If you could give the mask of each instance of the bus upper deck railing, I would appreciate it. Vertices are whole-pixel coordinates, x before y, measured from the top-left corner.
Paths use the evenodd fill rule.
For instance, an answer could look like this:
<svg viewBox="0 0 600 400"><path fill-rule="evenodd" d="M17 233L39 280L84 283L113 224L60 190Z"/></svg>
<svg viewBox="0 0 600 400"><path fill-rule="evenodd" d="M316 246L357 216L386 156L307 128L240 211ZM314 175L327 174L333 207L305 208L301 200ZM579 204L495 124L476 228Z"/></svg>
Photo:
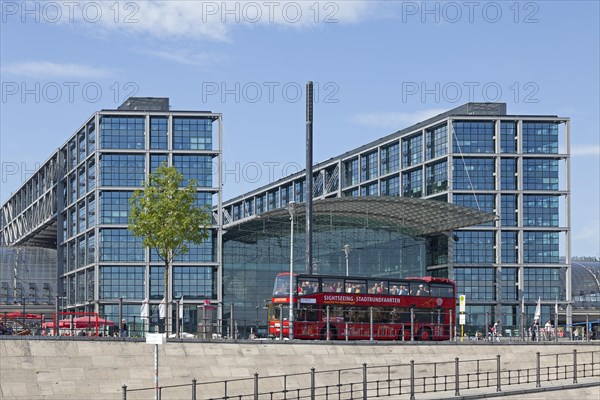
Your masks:
<svg viewBox="0 0 600 400"><path fill-rule="evenodd" d="M191 384L170 385L158 387L159 399L163 400L188 398L193 400L266 399L272 400L331 399L361 399L400 396L404 395L415 400L420 394L433 393L450 396L458 396L471 389L488 389L498 393L508 386L528 384L540 388L544 382L559 381L576 384L582 378L600 376L600 350L579 352L575 349L571 352L544 354L536 353L530 359L524 360L518 367L502 364L501 356L461 361L457 356L453 361L417 363L413 360L407 363L379 366L369 366L365 363L360 367L318 371L314 368L304 373L264 376L255 373L253 377L206 382L199 382L194 378ZM122 400L135 393L155 391L155 387L131 389L122 385Z"/></svg>

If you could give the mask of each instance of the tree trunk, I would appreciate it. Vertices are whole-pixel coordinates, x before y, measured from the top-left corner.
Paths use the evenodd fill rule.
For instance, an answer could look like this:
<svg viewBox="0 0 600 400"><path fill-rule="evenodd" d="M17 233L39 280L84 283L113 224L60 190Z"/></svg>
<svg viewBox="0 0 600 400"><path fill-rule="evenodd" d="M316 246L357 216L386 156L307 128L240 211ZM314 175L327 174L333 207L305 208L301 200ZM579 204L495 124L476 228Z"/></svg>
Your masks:
<svg viewBox="0 0 600 400"><path fill-rule="evenodd" d="M165 261L164 280L164 294L166 314L165 321L165 332L168 339L169 333L169 322L171 314L171 310L169 296L169 260Z"/></svg>

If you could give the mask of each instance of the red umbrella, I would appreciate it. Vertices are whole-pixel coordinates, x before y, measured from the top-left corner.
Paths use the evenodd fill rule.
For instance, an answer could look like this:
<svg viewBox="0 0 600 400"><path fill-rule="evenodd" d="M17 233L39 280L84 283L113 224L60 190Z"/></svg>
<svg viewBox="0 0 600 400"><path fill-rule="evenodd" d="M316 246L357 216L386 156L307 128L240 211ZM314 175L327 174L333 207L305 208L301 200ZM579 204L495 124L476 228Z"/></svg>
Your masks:
<svg viewBox="0 0 600 400"><path fill-rule="evenodd" d="M21 312L11 312L5 314L5 317L13 319L40 319L43 317L41 315L33 314L24 314Z"/></svg>
<svg viewBox="0 0 600 400"><path fill-rule="evenodd" d="M82 316L73 319L74 326L77 328L88 328L96 326L96 320L98 326L113 326L116 324L112 321L108 320L98 317L97 320L95 316Z"/></svg>
<svg viewBox="0 0 600 400"><path fill-rule="evenodd" d="M70 321L65 319L66 320L60 320L58 324L59 328L69 328L70 326ZM50 321L42 324L42 328L54 328L55 326L54 321Z"/></svg>

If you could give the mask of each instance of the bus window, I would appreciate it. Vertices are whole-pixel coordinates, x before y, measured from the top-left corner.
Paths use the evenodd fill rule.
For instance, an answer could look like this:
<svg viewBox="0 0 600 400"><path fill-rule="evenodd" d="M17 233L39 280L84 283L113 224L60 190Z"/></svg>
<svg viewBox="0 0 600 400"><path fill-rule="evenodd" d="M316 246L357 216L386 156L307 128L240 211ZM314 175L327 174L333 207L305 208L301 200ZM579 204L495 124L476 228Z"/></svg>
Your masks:
<svg viewBox="0 0 600 400"><path fill-rule="evenodd" d="M346 322L350 322L351 320L351 312L349 310L345 310L343 313L343 321Z"/></svg>
<svg viewBox="0 0 600 400"><path fill-rule="evenodd" d="M348 293L367 293L366 286L366 281L362 280L347 280L345 284L345 292Z"/></svg>
<svg viewBox="0 0 600 400"><path fill-rule="evenodd" d="M300 282L299 283L299 292L303 295L320 292L319 283L318 279L317 278L313 278L301 277L302 281Z"/></svg>
<svg viewBox="0 0 600 400"><path fill-rule="evenodd" d="M368 293L373 294L388 294L388 286L387 281L375 280L369 280L368 283Z"/></svg>
<svg viewBox="0 0 600 400"><path fill-rule="evenodd" d="M295 316L296 321L305 321L306 319L306 309L304 308L299 308L296 313L296 318Z"/></svg>
<svg viewBox="0 0 600 400"><path fill-rule="evenodd" d="M427 283L423 282L411 282L410 285L410 294L414 296L429 296L429 286Z"/></svg>
<svg viewBox="0 0 600 400"><path fill-rule="evenodd" d="M268 308L269 316L269 320L280 320L281 318L280 310L281 311L283 311L283 308L281 308L278 306L273 304L269 304Z"/></svg>
<svg viewBox="0 0 600 400"><path fill-rule="evenodd" d="M381 309L374 312L374 323L388 323L393 322L393 309L387 308L383 308L385 309Z"/></svg>
<svg viewBox="0 0 600 400"><path fill-rule="evenodd" d="M388 282L389 288L389 294L392 295L407 295L409 294L408 287L408 283L404 281L390 281Z"/></svg>
<svg viewBox="0 0 600 400"><path fill-rule="evenodd" d="M346 310L341 306L331 306L330 311L330 320L332 321L339 322L343 322L345 317L345 314ZM323 319L325 322L326 318L326 311L323 311Z"/></svg>
<svg viewBox="0 0 600 400"><path fill-rule="evenodd" d="M390 322L394 323L405 322L410 322L410 309L405 308L393 307L389 314Z"/></svg>
<svg viewBox="0 0 600 400"><path fill-rule="evenodd" d="M454 297L454 295L452 286L448 285L438 284L432 284L430 288L431 288L431 296L434 297L446 297L450 298Z"/></svg>
<svg viewBox="0 0 600 400"><path fill-rule="evenodd" d="M322 278L322 291L325 292L342 292L343 290L343 281L339 279L326 278Z"/></svg>
<svg viewBox="0 0 600 400"><path fill-rule="evenodd" d="M318 321L318 315L319 315L317 307L312 305L306 305L306 306L299 309L297 315L296 320L299 321Z"/></svg>
<svg viewBox="0 0 600 400"><path fill-rule="evenodd" d="M318 321L319 313L317 306L309 305L307 306L306 307L306 321Z"/></svg>
<svg viewBox="0 0 600 400"><path fill-rule="evenodd" d="M346 316L346 320L347 322L358 323L362 323L369 322L369 311L365 309L360 309L350 308L347 312Z"/></svg>

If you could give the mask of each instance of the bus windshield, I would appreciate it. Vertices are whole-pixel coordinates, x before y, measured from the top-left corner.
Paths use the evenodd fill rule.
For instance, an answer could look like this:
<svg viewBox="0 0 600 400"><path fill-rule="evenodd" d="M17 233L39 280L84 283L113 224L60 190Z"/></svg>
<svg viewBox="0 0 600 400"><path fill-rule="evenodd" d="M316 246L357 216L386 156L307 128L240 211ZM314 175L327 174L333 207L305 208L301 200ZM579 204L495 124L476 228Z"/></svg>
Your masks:
<svg viewBox="0 0 600 400"><path fill-rule="evenodd" d="M288 273L284 275L278 275L276 278L273 291L273 297L289 297L289 292L290 278ZM296 290L293 291L296 293ZM295 277L294 280L295 282Z"/></svg>

